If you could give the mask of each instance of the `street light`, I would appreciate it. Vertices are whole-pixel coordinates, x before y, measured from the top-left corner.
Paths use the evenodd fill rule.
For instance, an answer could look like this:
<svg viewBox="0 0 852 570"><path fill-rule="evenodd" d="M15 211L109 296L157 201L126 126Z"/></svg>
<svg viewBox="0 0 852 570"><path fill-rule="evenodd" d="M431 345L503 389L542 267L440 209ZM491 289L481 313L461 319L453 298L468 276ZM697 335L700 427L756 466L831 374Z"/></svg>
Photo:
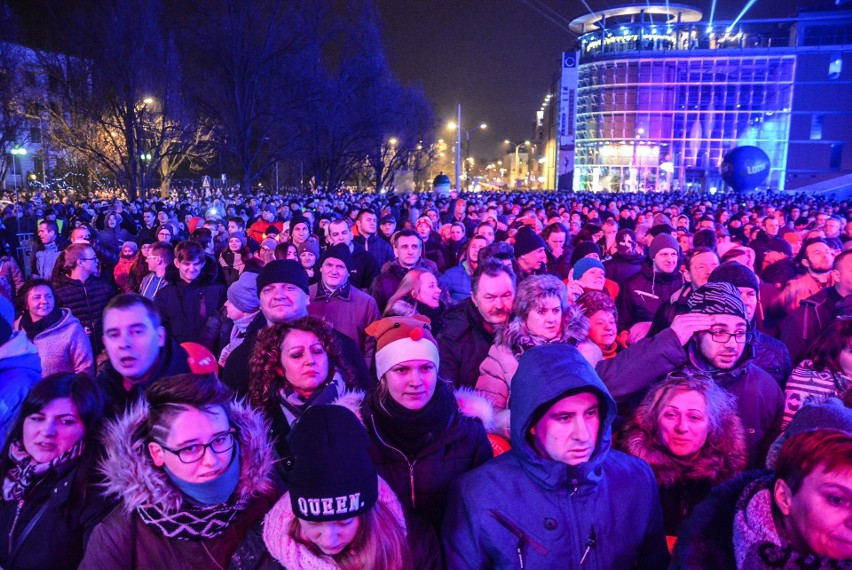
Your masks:
<svg viewBox="0 0 852 570"><path fill-rule="evenodd" d="M515 160L514 169L516 173L514 177L515 180L519 179L520 175L519 162L519 148L523 146L529 147L532 143L528 140L521 143L514 143L507 139L504 142L504 143L515 147L514 154L515 152Z"/></svg>
<svg viewBox="0 0 852 570"><path fill-rule="evenodd" d="M10 152L12 156L13 179L15 199L15 210L17 216L18 198L18 193L16 167L16 161L17 157L27 155L27 150L19 145L14 145Z"/></svg>
<svg viewBox="0 0 852 570"><path fill-rule="evenodd" d="M460 181L461 177L461 159L460 155L461 151L461 133L464 132L466 136L466 158L465 162L467 165L467 158L469 158L470 150L470 131L461 127L461 106L459 103L457 122L449 122L447 126L448 130L455 130L457 134L456 155L456 170L457 190L461 191ZM487 129L487 123L481 123L476 130L483 130Z"/></svg>

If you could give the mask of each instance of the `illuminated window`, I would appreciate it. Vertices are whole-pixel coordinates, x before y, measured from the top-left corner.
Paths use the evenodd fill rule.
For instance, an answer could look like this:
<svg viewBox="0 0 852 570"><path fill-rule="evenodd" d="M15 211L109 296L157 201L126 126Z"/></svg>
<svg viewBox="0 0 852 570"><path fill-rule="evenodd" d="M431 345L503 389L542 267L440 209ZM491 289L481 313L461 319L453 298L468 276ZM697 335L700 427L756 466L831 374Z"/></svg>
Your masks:
<svg viewBox="0 0 852 570"><path fill-rule="evenodd" d="M822 140L823 130L824 115L820 114L812 114L810 133L810 140Z"/></svg>
<svg viewBox="0 0 852 570"><path fill-rule="evenodd" d="M830 59L828 75L828 79L832 80L839 79L841 74L842 68L842 56L839 54L833 54Z"/></svg>

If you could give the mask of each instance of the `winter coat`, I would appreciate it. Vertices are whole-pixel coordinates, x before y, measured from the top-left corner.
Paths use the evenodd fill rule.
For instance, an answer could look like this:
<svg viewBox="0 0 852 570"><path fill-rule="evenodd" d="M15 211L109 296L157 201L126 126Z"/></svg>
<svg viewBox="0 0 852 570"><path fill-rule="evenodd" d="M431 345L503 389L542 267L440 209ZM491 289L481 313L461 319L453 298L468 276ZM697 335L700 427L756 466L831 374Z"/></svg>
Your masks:
<svg viewBox="0 0 852 570"><path fill-rule="evenodd" d="M781 291L778 302L785 312L789 315L800 306L801 302L824 289L833 286L833 279L830 272L825 283L818 280L809 272L787 282Z"/></svg>
<svg viewBox="0 0 852 570"><path fill-rule="evenodd" d="M248 391L250 368L249 362L256 343L258 332L268 325L264 314L260 311L247 328L243 343L236 347L229 355L221 377L222 381L242 396L246 395ZM354 385L365 391L377 383L375 375L371 375L358 348L353 340L341 332L334 330L332 335L340 350L342 360L353 374Z"/></svg>
<svg viewBox="0 0 852 570"><path fill-rule="evenodd" d="M653 321L654 316L664 301L669 298L684 285L682 275L677 271L667 274L656 271L652 262L648 261L642 266L641 270L621 284L620 295L616 301L619 318L618 326L619 330L626 330L636 323Z"/></svg>
<svg viewBox="0 0 852 570"><path fill-rule="evenodd" d="M752 339L751 343L754 353L754 364L765 371L774 378L782 390L791 372L792 368L791 359L786 346L780 341L756 329L752 330Z"/></svg>
<svg viewBox="0 0 852 570"><path fill-rule="evenodd" d="M55 265L62 251L56 242L54 242L43 246L35 251L33 259L32 278L41 278L47 280L51 279Z"/></svg>
<svg viewBox="0 0 852 570"><path fill-rule="evenodd" d="M120 257L113 271L114 281L119 293L129 293L134 291L130 283L130 272L134 264L135 258L130 258Z"/></svg>
<svg viewBox="0 0 852 570"><path fill-rule="evenodd" d="M397 300L394 305L386 308L385 316L404 316L409 317L417 315L425 316L430 319L431 331L435 338L440 334L443 322L443 316L446 311L446 307L444 303L439 301L439 307L433 308L419 301L415 301L411 298L407 296Z"/></svg>
<svg viewBox="0 0 852 570"><path fill-rule="evenodd" d="M368 325L381 318L376 302L371 296L348 283L330 295L319 282L309 287L311 303L307 306L309 315L323 318L333 325L334 329L344 334L355 342L364 359L366 366L370 365L375 349L375 341L364 330Z"/></svg>
<svg viewBox="0 0 852 570"><path fill-rule="evenodd" d="M121 248L124 242L132 239L130 233L120 227L114 229L110 228L106 228L97 232L97 240L101 247L102 251L107 254L110 263L114 265L118 261Z"/></svg>
<svg viewBox="0 0 852 570"><path fill-rule="evenodd" d="M359 235L354 237L353 241L363 246L366 251L375 258L379 268L382 268L387 263L391 261L395 258L392 248L388 242L377 235L370 236L367 238Z"/></svg>
<svg viewBox="0 0 852 570"><path fill-rule="evenodd" d="M828 287L807 298L802 300L798 308L788 315L782 323L780 340L787 346L792 362L800 362L804 357L806 352L811 346L822 330L832 323L839 312L837 306L843 299L837 291L836 287Z"/></svg>
<svg viewBox="0 0 852 570"><path fill-rule="evenodd" d="M852 378L840 372L832 372L828 370L815 370L812 360L803 360L794 370L786 383L785 392L785 403L781 429L786 430L795 415L801 408L809 403L822 401L829 397L835 397L843 399L845 395L852 387Z"/></svg>
<svg viewBox="0 0 852 570"><path fill-rule="evenodd" d="M97 276L93 275L89 276L84 283L67 275L61 275L54 286L56 294L56 304L70 310L73 316L77 318L87 333L93 348L93 352L97 353L102 345L100 340L103 334L102 325L103 310L114 294L114 289L108 282Z"/></svg>
<svg viewBox="0 0 852 570"><path fill-rule="evenodd" d="M433 262L436 266L438 271L437 275L440 275L450 267L449 262L450 256L443 244L440 235L434 231L430 233L429 238L423 241L423 249L422 254L424 258Z"/></svg>
<svg viewBox="0 0 852 570"><path fill-rule="evenodd" d="M84 457L78 457L50 472L32 486L21 501L0 501L0 567L9 570L63 570L76 567L82 559L91 532L112 509L116 501L104 496L91 480L90 467L84 463Z"/></svg>
<svg viewBox="0 0 852 570"><path fill-rule="evenodd" d="M336 566L326 557L317 555L307 547L289 536L288 531L295 519L289 494L284 494L265 517L262 525L256 525L246 537L232 558L230 570L271 570L275 569L328 570L335 570ZM412 569L421 570L438 570L442 568L440 547L434 530L420 519L404 512L399 500L386 482L379 477L378 496L377 503L381 503L405 530L406 538L412 554Z"/></svg>
<svg viewBox="0 0 852 570"><path fill-rule="evenodd" d="M719 436L706 442L696 457L687 460L674 457L660 440L658 432L659 419L653 416L653 403L646 400L640 406L626 427L621 439L621 448L631 455L647 461L653 470L659 487L666 535L675 536L680 525L701 501L705 499L712 487L739 475L747 463L743 425L735 411L720 418Z"/></svg>
<svg viewBox="0 0 852 570"><path fill-rule="evenodd" d="M0 259L0 294L7 298L14 305L17 292L23 287L24 283L23 275L20 268L14 258L7 256L2 256Z"/></svg>
<svg viewBox="0 0 852 570"><path fill-rule="evenodd" d="M454 392L458 409L443 432L433 434L434 439L414 456L410 458L388 442L387 435L379 429L375 414L380 413L372 409L368 398L364 398L357 413L366 426L372 441L369 451L379 475L387 481L405 507L438 530L445 512L447 493L450 486L459 476L483 464L494 455L486 433L485 425L489 426L493 420L493 412L487 401L468 389Z"/></svg>
<svg viewBox="0 0 852 570"><path fill-rule="evenodd" d="M453 303L456 304L470 298L472 290L471 279L472 272L468 260L463 260L460 264L447 270L443 277L445 283L449 291Z"/></svg>
<svg viewBox="0 0 852 570"><path fill-rule="evenodd" d="M386 307L388 301L397 290L402 279L410 269L418 269L432 272L440 280L440 273L436 265L431 261L422 257L414 268L403 268L396 259L383 266L380 274L374 279L370 288L370 293L376 301L380 312L383 312Z"/></svg>
<svg viewBox="0 0 852 570"><path fill-rule="evenodd" d="M446 566L449 570L475 568L595 569L665 568L668 558L656 483L650 467L643 461L611 449L611 425L616 415L616 404L601 381L589 368L587 373L572 366L563 369L564 373L538 378L516 377L512 403L511 431L513 448L460 478L451 490L442 530ZM597 443L589 461L573 466L542 457L533 447L527 437L542 408L573 389L591 392L598 396L600 424ZM532 350L547 351L555 347L547 346Z"/></svg>
<svg viewBox="0 0 852 570"><path fill-rule="evenodd" d="M451 268L457 266L460 262L465 253L467 246L468 248L469 241L465 236L461 241L449 240L446 248L449 255L449 260L448 267Z"/></svg>
<svg viewBox="0 0 852 570"><path fill-rule="evenodd" d="M154 370L143 384L135 384L129 391L124 388L122 375L117 372L109 360L101 367L96 376L96 381L107 399L106 414L108 418L121 414L143 394L146 388L159 379L180 374L189 373L188 355L185 349L172 339L167 338L165 346L160 349L160 356L154 364Z"/></svg>
<svg viewBox="0 0 852 570"><path fill-rule="evenodd" d="M627 255L616 252L611 258L603 262L604 265L606 278L614 281L623 288L625 282L641 271L644 262L646 258L643 254L637 254Z"/></svg>
<svg viewBox="0 0 852 570"><path fill-rule="evenodd" d="M546 341L531 334L520 318L514 318L497 332L494 343L479 367L479 377L476 383L476 389L493 405L495 412L494 432L510 439L510 417L509 408L512 379L517 371L519 359L525 351L535 346L554 343L565 343L574 345L585 340L588 332L588 322L579 307L571 304L564 313L560 336L551 341Z"/></svg>
<svg viewBox="0 0 852 570"><path fill-rule="evenodd" d="M456 388L467 387L474 387L479 376L479 366L487 356L494 339L494 334L486 329L484 320L470 298L450 308L444 315L441 333L438 338L440 361L440 376L453 384Z"/></svg>
<svg viewBox="0 0 852 570"><path fill-rule="evenodd" d="M650 386L671 372L686 367L703 371L710 375L719 386L736 396L738 410L745 429L749 467L761 465L769 447L779 431L784 405L784 396L775 380L753 362L753 349L747 346L739 362L730 371L708 370L694 355L694 340L685 349L671 329L667 329L655 337L644 339L622 351L613 358L599 362L596 369L607 386L618 394L619 412L623 417L631 415Z"/></svg>
<svg viewBox="0 0 852 570"><path fill-rule="evenodd" d="M353 241L350 245L350 250L352 254L353 263L349 278L349 282L354 286L363 291L366 291L380 272L380 267L374 256L368 253L360 243Z"/></svg>
<svg viewBox="0 0 852 570"><path fill-rule="evenodd" d="M102 570L124 568L227 568L230 560L243 538L271 507L280 494L273 477L274 452L267 438L267 427L260 414L237 402L229 404L231 422L238 430L240 461L240 477L230 501L244 504L220 535L207 538L189 539L170 538L155 522L159 522L174 531L196 519L198 511L170 481L163 471L155 467L148 452L145 426L148 416L147 404L141 400L124 416L107 425L104 433L105 455L101 467L105 480L105 492L120 496L121 502L93 531L80 570ZM154 520L142 519L139 508L157 507Z"/></svg>
<svg viewBox="0 0 852 570"><path fill-rule="evenodd" d="M60 320L37 335L33 341L37 348L42 370L42 377L61 372L79 373L94 377L94 359L90 342L78 319L72 315L69 309L62 308ZM19 317L14 324L14 330L21 330Z"/></svg>
<svg viewBox="0 0 852 570"><path fill-rule="evenodd" d="M692 570L698 568L711 568L715 570L737 570L733 541L733 526L738 503L747 485L772 473L768 471L750 471L723 485L716 487L705 501L699 504L681 528L673 553L671 570Z"/></svg>
<svg viewBox="0 0 852 570"><path fill-rule="evenodd" d="M36 346L29 341L24 331L15 331L7 342L0 346L0 445L2 445L18 414L20 407L31 387L41 379L41 364Z"/></svg>
<svg viewBox="0 0 852 570"><path fill-rule="evenodd" d="M216 263L211 258L207 258L200 274L193 282L187 283L180 278L177 267L171 266L166 271L166 278L170 284L158 291L153 299L160 311L164 325L172 337L179 343L189 342L204 343L203 332L208 319L216 316L226 300L226 287L215 281ZM219 349L208 340L205 346L215 353Z"/></svg>

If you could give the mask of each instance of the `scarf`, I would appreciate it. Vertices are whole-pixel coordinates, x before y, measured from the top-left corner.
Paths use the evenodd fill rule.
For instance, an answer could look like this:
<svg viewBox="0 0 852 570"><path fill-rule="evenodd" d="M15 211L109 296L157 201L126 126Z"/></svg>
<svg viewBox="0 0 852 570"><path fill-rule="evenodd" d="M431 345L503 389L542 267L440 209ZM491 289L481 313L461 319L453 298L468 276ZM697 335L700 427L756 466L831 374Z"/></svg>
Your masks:
<svg viewBox="0 0 852 570"><path fill-rule="evenodd" d="M15 465L8 472L3 482L3 500L8 501L14 501L21 500L35 483L51 472L65 465L82 454L85 446L82 439L63 454L46 463L36 463L20 441L12 442L9 449L9 455Z"/></svg>
<svg viewBox="0 0 852 570"><path fill-rule="evenodd" d="M603 358L604 360L614 358L617 354L619 350L619 346L617 341L611 344L610 346L606 347L600 347L602 352Z"/></svg>
<svg viewBox="0 0 852 570"><path fill-rule="evenodd" d="M197 540L207 538L213 538L225 532L239 512L246 508L248 501L233 500L222 504L207 506L201 506L185 503L181 510L171 513L165 511L160 506L155 504L139 507L136 510L143 523L158 530L165 538L175 538L181 540Z"/></svg>
<svg viewBox="0 0 852 570"><path fill-rule="evenodd" d="M171 483L177 488L188 498L190 502L198 506L211 506L226 503L228 499L234 492L238 485L241 471L240 469L239 446L235 445L233 449L232 459L226 470L219 476L212 480L201 483L191 483L176 476L164 465L164 470Z"/></svg>
<svg viewBox="0 0 852 570"><path fill-rule="evenodd" d="M439 379L433 396L422 410L411 410L404 407L388 396L382 398L378 389L373 390L369 397L377 429L384 440L404 453L408 458L412 458L433 441L450 426L458 411L458 406L453 392L449 385Z"/></svg>
<svg viewBox="0 0 852 570"><path fill-rule="evenodd" d="M288 422L291 426L300 419L302 414L308 409L313 406L320 405L328 405L334 402L345 389L342 378L336 371L331 380L320 387L315 391L308 398L304 398L287 385L279 393L279 404Z"/></svg>
<svg viewBox="0 0 852 570"><path fill-rule="evenodd" d="M52 311L40 320L33 322L31 316L28 311L23 314L20 320L20 328L25 331L27 338L33 342L37 335L40 334L59 321L62 316L61 308L56 304Z"/></svg>
<svg viewBox="0 0 852 570"><path fill-rule="evenodd" d="M744 570L759 569L774 569L797 570L805 568L812 570L821 570L852 569L852 562L848 561L844 562L811 554L803 554L796 551L780 534L773 518L771 490L773 479L771 475L758 479L747 485L738 501L734 521L733 543L738 569Z"/></svg>

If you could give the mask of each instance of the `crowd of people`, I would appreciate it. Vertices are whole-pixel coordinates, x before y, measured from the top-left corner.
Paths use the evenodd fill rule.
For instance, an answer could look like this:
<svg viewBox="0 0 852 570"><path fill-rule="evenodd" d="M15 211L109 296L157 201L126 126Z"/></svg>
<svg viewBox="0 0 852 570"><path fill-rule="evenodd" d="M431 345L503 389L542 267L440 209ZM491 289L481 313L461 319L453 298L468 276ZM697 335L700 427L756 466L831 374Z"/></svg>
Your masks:
<svg viewBox="0 0 852 570"><path fill-rule="evenodd" d="M779 194L590 194L562 192L398 195L344 192L276 195L187 188L168 197L132 200L32 194L4 207L0 232L0 475L0 569L218 568L236 569L682 568L687 569L852 568L852 203L820 197Z"/></svg>

